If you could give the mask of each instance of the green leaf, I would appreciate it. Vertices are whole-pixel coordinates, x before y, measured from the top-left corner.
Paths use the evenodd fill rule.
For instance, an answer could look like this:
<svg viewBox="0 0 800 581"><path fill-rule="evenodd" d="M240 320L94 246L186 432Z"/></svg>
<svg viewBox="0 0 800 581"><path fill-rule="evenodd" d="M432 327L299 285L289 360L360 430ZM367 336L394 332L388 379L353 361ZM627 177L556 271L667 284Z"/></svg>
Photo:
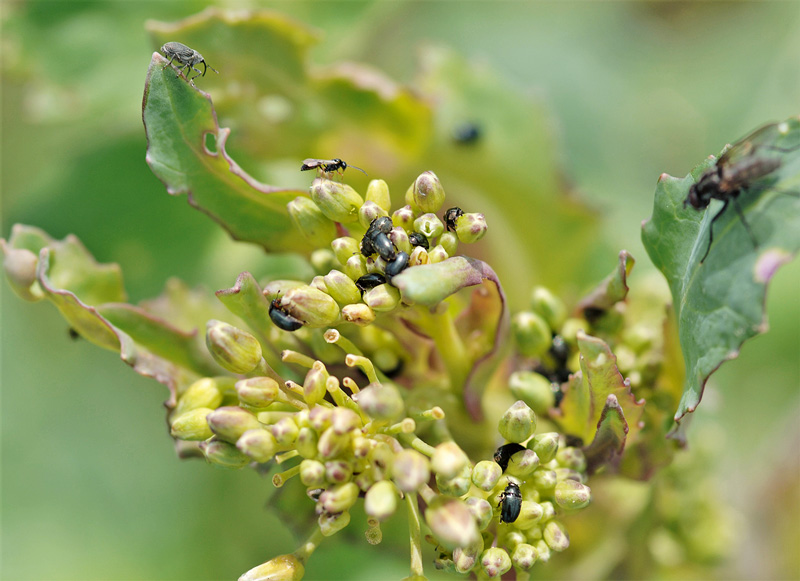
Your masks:
<svg viewBox="0 0 800 581"><path fill-rule="evenodd" d="M578 303L577 310L584 312L588 309L598 312L604 311L626 298L628 292L627 279L635 262L634 258L624 250L619 253L619 261L616 269L592 291Z"/></svg>
<svg viewBox="0 0 800 581"><path fill-rule="evenodd" d="M594 438L589 446L584 447L583 451L587 460L587 464L589 475L597 472L599 468L606 464L616 467L624 449L629 428L622 410L615 395L611 394L607 397L597 428Z"/></svg>
<svg viewBox="0 0 800 581"><path fill-rule="evenodd" d="M783 153L770 148L793 149L800 140L800 118L791 118L785 123L773 126L765 134L771 139L763 153L781 161L781 166L739 197L745 218L758 244L756 248L735 210L731 206L714 224L714 239L705 262L699 262L708 247L711 220L720 211L721 203L714 200L704 212L683 205L690 188L717 161L710 157L682 179L663 174L658 181L652 218L643 224L642 240L653 262L665 276L671 289L678 324L680 341L687 371L683 394L673 419L677 421L697 408L709 376L725 361L737 357L743 341L764 332L768 328L764 307L767 285L779 267L790 260L800 248L800 149Z"/></svg>

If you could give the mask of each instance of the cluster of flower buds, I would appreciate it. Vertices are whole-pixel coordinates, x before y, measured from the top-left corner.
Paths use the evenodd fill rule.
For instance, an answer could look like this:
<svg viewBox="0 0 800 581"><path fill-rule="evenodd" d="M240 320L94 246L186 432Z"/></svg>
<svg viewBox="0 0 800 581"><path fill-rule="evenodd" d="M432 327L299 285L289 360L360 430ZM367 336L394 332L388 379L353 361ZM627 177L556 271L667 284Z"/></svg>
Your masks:
<svg viewBox="0 0 800 581"><path fill-rule="evenodd" d="M487 230L485 218L481 213L466 213L457 208L448 209L441 220L437 215L445 201L444 189L434 173L427 171L418 177L406 192L406 205L392 212L388 185L382 180L371 180L364 198L350 186L330 179L324 174L313 181L310 197L299 197L288 204L289 214L298 231L313 244L321 248L312 255L312 265L321 273L308 284L297 281L273 281L265 290L265 295L273 304L272 319L282 330L294 330L302 325L317 329L347 321L363 327L372 323L379 314L391 312L402 306L400 291L392 285L392 278L409 267L443 262L456 254L459 243L472 243L483 237ZM288 318L299 323L292 329Z"/></svg>

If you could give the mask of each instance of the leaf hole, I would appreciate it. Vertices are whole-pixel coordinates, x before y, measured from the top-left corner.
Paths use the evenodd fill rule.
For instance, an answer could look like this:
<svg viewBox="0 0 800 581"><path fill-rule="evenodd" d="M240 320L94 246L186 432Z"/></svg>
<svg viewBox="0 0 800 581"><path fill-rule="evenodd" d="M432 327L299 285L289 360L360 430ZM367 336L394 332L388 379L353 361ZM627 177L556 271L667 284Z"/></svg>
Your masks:
<svg viewBox="0 0 800 581"><path fill-rule="evenodd" d="M216 156L218 153L216 134L212 132L206 132L204 135L204 148L206 153L210 155Z"/></svg>

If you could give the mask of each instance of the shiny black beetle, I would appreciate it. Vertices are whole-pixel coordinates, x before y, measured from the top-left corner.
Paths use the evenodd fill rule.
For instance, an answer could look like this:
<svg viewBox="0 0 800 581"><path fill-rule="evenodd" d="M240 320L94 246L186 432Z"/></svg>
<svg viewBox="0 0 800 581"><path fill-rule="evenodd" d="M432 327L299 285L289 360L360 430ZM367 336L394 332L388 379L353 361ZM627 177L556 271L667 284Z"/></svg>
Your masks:
<svg viewBox="0 0 800 581"><path fill-rule="evenodd" d="M501 514L500 523L514 523L519 516L521 509L521 505L522 499L519 485L513 482L509 482L504 491L500 496L500 502L497 507L501 507Z"/></svg>
<svg viewBox="0 0 800 581"><path fill-rule="evenodd" d="M494 452L493 459L501 468L505 472L509 462L514 454L527 448L518 443L510 443L501 446Z"/></svg>
<svg viewBox="0 0 800 581"><path fill-rule="evenodd" d="M369 290L387 282L386 278L383 274L377 273L370 273L362 276L355 281L356 287L360 290L362 294L368 290Z"/></svg>
<svg viewBox="0 0 800 581"><path fill-rule="evenodd" d="M429 250L429 242L426 236L419 232L412 232L408 235L410 244L415 247L422 246L425 250Z"/></svg>
<svg viewBox="0 0 800 581"><path fill-rule="evenodd" d="M465 213L462 209L458 207L452 207L445 212L444 217L445 226L448 231L456 231L456 221Z"/></svg>
<svg viewBox="0 0 800 581"><path fill-rule="evenodd" d="M280 298L276 298L270 302L269 315L273 323L282 330L289 331L295 331L303 326L303 322L287 312L280 304Z"/></svg>

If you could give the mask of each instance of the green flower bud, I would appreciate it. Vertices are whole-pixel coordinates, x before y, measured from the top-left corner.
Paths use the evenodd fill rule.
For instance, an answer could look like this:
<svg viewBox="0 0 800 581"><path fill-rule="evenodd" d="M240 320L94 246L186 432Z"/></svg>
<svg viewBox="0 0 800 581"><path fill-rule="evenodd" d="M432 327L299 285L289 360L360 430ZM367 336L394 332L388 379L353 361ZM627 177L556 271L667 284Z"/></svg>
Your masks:
<svg viewBox="0 0 800 581"><path fill-rule="evenodd" d="M569 547L569 537L564 527L558 521L552 520L545 525L543 535L543 539L552 551L560 552Z"/></svg>
<svg viewBox="0 0 800 581"><path fill-rule="evenodd" d="M12 248L2 241L2 249L4 253L3 265L7 279L12 289L20 298L30 301L36 301L42 299L42 292L38 286L36 274L38 262L38 256L26 248Z"/></svg>
<svg viewBox="0 0 800 581"><path fill-rule="evenodd" d="M389 232L388 237L390 240L396 247L398 251L402 251L410 254L413 250L407 233L403 228L395 227Z"/></svg>
<svg viewBox="0 0 800 581"><path fill-rule="evenodd" d="M381 521L385 520L396 512L398 497L398 493L394 484L391 481L383 480L372 485L366 493L364 506L366 514Z"/></svg>
<svg viewBox="0 0 800 581"><path fill-rule="evenodd" d="M284 417L271 426L271 432L277 442L283 446L290 446L296 441L299 431L298 427L291 417Z"/></svg>
<svg viewBox="0 0 800 581"><path fill-rule="evenodd" d="M555 486L554 500L561 507L567 509L579 509L588 505L591 500L591 491L589 487L575 480L568 479L558 482Z"/></svg>
<svg viewBox="0 0 800 581"><path fill-rule="evenodd" d="M512 564L516 567L526 571L531 569L538 559L538 554L536 550L532 545L525 543L521 543L514 548L511 556Z"/></svg>
<svg viewBox="0 0 800 581"><path fill-rule="evenodd" d="M312 328L325 327L337 321L339 317L339 308L334 299L326 294L309 286L305 286L290 290L283 297L280 304L290 314Z"/></svg>
<svg viewBox="0 0 800 581"><path fill-rule="evenodd" d="M518 545L527 541L526 535L521 531L512 528L504 527L502 530L502 544L507 547L507 549L511 550Z"/></svg>
<svg viewBox="0 0 800 581"><path fill-rule="evenodd" d="M430 261L427 250L422 247L415 247L411 253L409 259L409 267L424 264L428 264Z"/></svg>
<svg viewBox="0 0 800 581"><path fill-rule="evenodd" d="M433 264L443 262L449 258L448 254L441 245L438 245L428 251L428 257L429 263Z"/></svg>
<svg viewBox="0 0 800 581"><path fill-rule="evenodd" d="M265 409L275 401L279 395L279 387L277 383L274 379L267 377L255 377L242 380L236 382L235 387L238 398L241 404L255 409Z"/></svg>
<svg viewBox="0 0 800 581"><path fill-rule="evenodd" d="M298 231L314 246L326 246L336 235L336 227L335 223L326 217L315 203L310 199L306 197L297 197L286 205L292 222Z"/></svg>
<svg viewBox="0 0 800 581"><path fill-rule="evenodd" d="M313 278L309 284L311 287L316 289L324 293L328 294L328 290L327 285L323 276L318 275Z"/></svg>
<svg viewBox="0 0 800 581"><path fill-rule="evenodd" d="M488 492L494 488L502 475L502 469L495 461L480 461L475 466L472 472L472 481L474 485L483 490Z"/></svg>
<svg viewBox="0 0 800 581"><path fill-rule="evenodd" d="M179 397L177 404L173 413L173 417L177 417L188 411L203 408L208 408L215 409L221 404L223 397L222 391L228 383L227 378L216 378L206 377L192 383Z"/></svg>
<svg viewBox="0 0 800 581"><path fill-rule="evenodd" d="M400 303L400 293L398 289L388 284L381 284L365 292L363 296L363 301L373 310L379 312L388 312L397 308Z"/></svg>
<svg viewBox="0 0 800 581"><path fill-rule="evenodd" d="M351 186L326 179L317 177L311 185L311 198L325 216L334 222L348 223L358 219L358 211L364 202L360 195Z"/></svg>
<svg viewBox="0 0 800 581"><path fill-rule="evenodd" d="M254 460L260 463L267 462L272 459L277 451L277 443L275 438L268 430L261 428L257 428L246 431L236 442L236 447L242 452Z"/></svg>
<svg viewBox="0 0 800 581"><path fill-rule="evenodd" d="M303 384L304 398L309 406L313 406L324 398L327 392L326 382L330 376L325 367L321 362L316 362L307 373Z"/></svg>
<svg viewBox="0 0 800 581"><path fill-rule="evenodd" d="M537 421L536 416L532 409L522 401L517 401L507 410L500 420L498 428L500 435L510 442L518 443L526 440L532 435L535 430Z"/></svg>
<svg viewBox="0 0 800 581"><path fill-rule="evenodd" d="M263 290L263 295L270 301L281 296L290 289L305 286L305 282L285 279L280 279L278 280L274 280L266 284Z"/></svg>
<svg viewBox="0 0 800 581"><path fill-rule="evenodd" d="M483 552L484 542L483 538L479 537L476 541L468 546L462 547L456 547L453 551L453 559L456 571L459 573L467 573L475 567L478 561L479 555Z"/></svg>
<svg viewBox="0 0 800 581"><path fill-rule="evenodd" d="M309 427L304 427L299 430L295 446L299 454L304 458L314 458L317 454L318 441L317 432Z"/></svg>
<svg viewBox="0 0 800 581"><path fill-rule="evenodd" d="M359 223L365 228L369 228L370 224L376 219L383 216L388 216L388 212L375 203L370 201L366 201L359 209L358 214Z"/></svg>
<svg viewBox="0 0 800 581"><path fill-rule="evenodd" d="M412 187L412 207L416 206L421 212L430 213L437 213L441 208L445 199L445 193L437 176L432 171L426 171L417 178Z"/></svg>
<svg viewBox="0 0 800 581"><path fill-rule="evenodd" d="M341 483L349 481L353 475L353 468L351 464L342 460L335 460L325 462L325 475L327 480L332 483Z"/></svg>
<svg viewBox="0 0 800 581"><path fill-rule="evenodd" d="M512 332L518 348L521 354L527 357L540 357L550 349L552 342L552 336L551 331L546 322L538 315L531 312L524 311L516 314L512 319Z"/></svg>
<svg viewBox="0 0 800 581"><path fill-rule="evenodd" d="M460 499L439 495L434 498L428 505L425 511L425 519L438 542L447 549L452 550L458 547L465 547L477 543L481 537L476 521L466 504Z"/></svg>
<svg viewBox="0 0 800 581"><path fill-rule="evenodd" d="M252 459L237 449L234 445L224 441L212 438L200 443L200 448L208 462L224 468L236 469L241 468L250 463Z"/></svg>
<svg viewBox="0 0 800 581"><path fill-rule="evenodd" d="M222 440L234 444L247 430L254 429L260 429L261 425L252 413L242 408L235 406L227 406L218 408L208 415L207 419L209 426L216 436Z"/></svg>
<svg viewBox="0 0 800 581"><path fill-rule="evenodd" d="M350 304L343 307L341 313L343 319L347 322L355 324L359 326L365 326L369 325L375 321L376 317L376 312L366 304L358 302L360 303Z"/></svg>
<svg viewBox="0 0 800 581"><path fill-rule="evenodd" d="M172 421L171 428L171 434L173 438L188 441L200 441L205 440L211 437L212 433L207 421L207 417L213 410L209 408L196 408L179 415Z"/></svg>
<svg viewBox="0 0 800 581"><path fill-rule="evenodd" d="M344 265L349 259L355 255L360 255L360 243L355 238L349 237L341 237L334 239L331 243L331 247L336 258L339 263Z"/></svg>
<svg viewBox="0 0 800 581"><path fill-rule="evenodd" d="M352 256L344 263L344 271L347 276L353 280L357 280L362 276L367 275L366 262L365 258L361 254Z"/></svg>
<svg viewBox="0 0 800 581"><path fill-rule="evenodd" d="M477 497L470 496L465 501L477 524L478 528L482 531L486 529L494 516L492 507L490 503L484 499Z"/></svg>
<svg viewBox="0 0 800 581"><path fill-rule="evenodd" d="M413 230L413 225L415 216L414 212L410 206L408 205L400 208L392 214L392 219L394 227L400 227L408 231Z"/></svg>
<svg viewBox="0 0 800 581"><path fill-rule="evenodd" d="M569 446L558 450L556 456L556 460L560 466L572 469L579 472L584 472L587 466L585 456L582 450L578 448Z"/></svg>
<svg viewBox="0 0 800 581"><path fill-rule="evenodd" d="M431 461L431 467L434 472L446 479L453 478L463 471L464 468L469 466L469 459L462 449L453 440L439 444L435 449Z"/></svg>
<svg viewBox="0 0 800 581"><path fill-rule="evenodd" d="M322 434L319 439L317 448L320 456L325 459L333 458L338 456L346 450L350 440L349 435L345 434L336 434L333 428L327 428Z"/></svg>
<svg viewBox="0 0 800 581"><path fill-rule="evenodd" d="M413 492L428 481L430 477L430 468L428 460L423 454L411 449L405 449L395 454L392 470L393 478L399 489L404 492Z"/></svg>
<svg viewBox="0 0 800 581"><path fill-rule="evenodd" d="M335 485L323 492L320 497L320 503L324 511L328 513L333 514L349 510L355 503L359 496L359 489L357 485L352 482Z"/></svg>
<svg viewBox="0 0 800 581"><path fill-rule="evenodd" d="M465 213L456 220L456 235L461 242L468 243L474 243L481 239L486 233L488 229L485 217L482 213Z"/></svg>
<svg viewBox="0 0 800 581"><path fill-rule="evenodd" d="M395 457L394 453L389 445L384 442L379 442L369 451L368 458L373 467L379 474L379 479L385 478L393 469Z"/></svg>
<svg viewBox="0 0 800 581"><path fill-rule="evenodd" d="M440 236L445 230L444 225L436 215L432 213L425 213L414 220L413 226L413 230L424 234L429 240Z"/></svg>
<svg viewBox="0 0 800 581"><path fill-rule="evenodd" d="M373 484L377 481L376 474L376 470L369 468L356 475L354 481L361 491L368 491Z"/></svg>
<svg viewBox="0 0 800 581"><path fill-rule="evenodd" d="M527 476L537 469L540 463L538 455L532 450L525 449L513 455L512 460L508 465L506 472L507 474L518 477L523 478Z"/></svg>
<svg viewBox="0 0 800 581"><path fill-rule="evenodd" d="M563 480L572 480L583 483L584 481L584 477L582 473L580 473L573 469L569 468L557 468L554 470L556 473L558 483Z"/></svg>
<svg viewBox="0 0 800 581"><path fill-rule="evenodd" d="M551 556L551 552L549 548L544 540L540 540L535 543L534 548L536 549L538 556L538 560L543 563L547 563Z"/></svg>
<svg viewBox="0 0 800 581"><path fill-rule="evenodd" d="M544 468L539 468L531 475L531 480L536 488L542 491L553 489L557 482L557 476L555 471Z"/></svg>
<svg viewBox="0 0 800 581"><path fill-rule="evenodd" d="M458 475L450 479L445 478L440 474L436 474L436 481L440 493L456 497L460 497L464 495L469 491L471 484L471 469L467 464Z"/></svg>
<svg viewBox="0 0 800 581"><path fill-rule="evenodd" d="M545 320L551 329L560 329L567 317L567 309L565 304L557 297L550 292L547 288L539 286L533 289L531 300L531 309Z"/></svg>
<svg viewBox="0 0 800 581"><path fill-rule="evenodd" d="M391 208L391 201L390 192L388 186L384 180L377 179L371 180L367 188L365 197L367 201L373 202L388 213Z"/></svg>
<svg viewBox="0 0 800 581"><path fill-rule="evenodd" d="M300 581L304 575L304 568L301 562L292 554L278 556L248 571L239 577L238 581Z"/></svg>
<svg viewBox="0 0 800 581"><path fill-rule="evenodd" d="M543 510L542 521L545 522L555 517L555 510L554 506L552 502L547 501L545 502L541 502L540 504Z"/></svg>
<svg viewBox="0 0 800 581"><path fill-rule="evenodd" d="M444 250L449 256L454 256L457 252L459 240L455 233L447 231L442 234L439 239L438 243Z"/></svg>
<svg viewBox="0 0 800 581"><path fill-rule="evenodd" d="M357 428L361 427L361 419L357 413L350 409L341 407L332 409L330 418L331 426L336 434L346 434ZM365 437L361 439L366 441Z"/></svg>
<svg viewBox="0 0 800 581"><path fill-rule="evenodd" d="M372 383L352 397L364 413L377 420L391 420L397 418L403 414L405 408L403 400L397 388L390 384Z"/></svg>
<svg viewBox="0 0 800 581"><path fill-rule="evenodd" d="M350 516L349 512L345 511L340 513L334 514L324 513L319 516L318 522L321 533L327 537L331 536L343 529L350 523Z"/></svg>
<svg viewBox="0 0 800 581"><path fill-rule="evenodd" d="M333 251L327 248L319 248L311 252L309 259L309 261L315 273L321 274L329 271L337 266L338 262ZM329 244L331 239L329 239L325 242L325 246Z"/></svg>
<svg viewBox="0 0 800 581"><path fill-rule="evenodd" d="M549 380L540 374L530 371L519 371L511 374L509 378L509 387L513 396L529 405L537 414L546 414L555 404L555 393Z"/></svg>
<svg viewBox="0 0 800 581"><path fill-rule="evenodd" d="M242 374L252 371L260 362L262 358L261 344L253 335L226 323L214 319L207 322L206 345L216 362L229 371Z"/></svg>
<svg viewBox="0 0 800 581"><path fill-rule="evenodd" d="M540 503L527 500L523 500L521 504L520 514L514 524L519 530L527 530L532 528L538 524L541 520L543 515L543 509Z"/></svg>
<svg viewBox="0 0 800 581"><path fill-rule="evenodd" d="M364 437L360 435L353 436L352 443L351 441L354 456L359 459L366 459L372 449L372 444L373 440ZM357 424L353 427L358 427L360 423L360 417ZM345 428L346 424L342 424L341 428ZM342 433L345 431L351 431L349 430L343 430ZM347 409L345 408L336 408L339 409Z"/></svg>
<svg viewBox="0 0 800 581"><path fill-rule="evenodd" d="M323 431L330 426L331 409L318 406L311 409L308 413L308 418L309 426L311 427L319 433ZM302 426L299 420L297 425Z"/></svg>
<svg viewBox="0 0 800 581"><path fill-rule="evenodd" d="M540 459L540 464L546 464L555 458L559 445L559 435L555 432L550 432L546 433L538 434L528 443L528 448L534 451Z"/></svg>
<svg viewBox="0 0 800 581"><path fill-rule="evenodd" d="M325 479L326 473L325 465L317 460L309 459L304 459L300 464L300 469L299 476L304 486L309 487L320 487L325 485L326 483Z"/></svg>
<svg viewBox="0 0 800 581"><path fill-rule="evenodd" d="M561 327L559 335L563 338L565 342L574 347L577 345L577 334L579 331L583 331L590 328L589 322L582 318L568 318Z"/></svg>
<svg viewBox="0 0 800 581"><path fill-rule="evenodd" d="M481 556L481 566L486 575L491 578L499 577L511 569L511 559L507 552L502 548L498 547L491 547L483 552Z"/></svg>

